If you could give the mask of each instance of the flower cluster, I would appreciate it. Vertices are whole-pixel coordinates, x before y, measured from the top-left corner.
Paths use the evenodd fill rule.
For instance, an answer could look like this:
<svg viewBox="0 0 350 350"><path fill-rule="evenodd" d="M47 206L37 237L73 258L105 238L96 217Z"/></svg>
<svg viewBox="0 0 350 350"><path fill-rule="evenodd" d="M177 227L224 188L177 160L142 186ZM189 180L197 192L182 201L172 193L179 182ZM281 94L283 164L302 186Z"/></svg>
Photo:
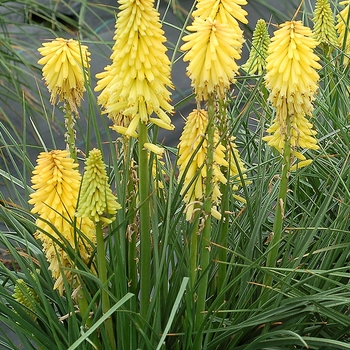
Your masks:
<svg viewBox="0 0 350 350"><path fill-rule="evenodd" d="M58 38L50 42L43 43L43 47L37 49L43 57L37 63L44 66L42 70L44 79L45 79L51 95L50 103L55 104L58 97L59 102L66 101L70 107L74 112L78 113L77 108L80 106L82 97L85 90L85 82L87 74L87 70L89 66L90 56L87 46L81 45L78 41L71 39L67 40L62 38Z"/></svg>
<svg viewBox="0 0 350 350"><path fill-rule="evenodd" d="M102 159L101 151L97 149L94 149L90 151L85 163L85 170L81 187L78 209L75 216L84 218L87 217L96 222L102 221L106 223L110 223L114 220L102 216L105 214L114 215L121 206L117 203L116 198L113 194L110 187L108 185L108 177L106 171L106 167Z"/></svg>
<svg viewBox="0 0 350 350"><path fill-rule="evenodd" d="M266 23L263 19L258 19L255 29L253 33L252 42L252 47L247 62L241 67L249 74L256 74L260 75L264 72L266 64L266 59L268 55L268 47L270 43L270 38L267 30Z"/></svg>
<svg viewBox="0 0 350 350"><path fill-rule="evenodd" d="M307 120L305 116L312 116L313 106L313 102L318 86L317 84L319 76L315 69L322 68L318 62L319 57L314 54L313 51L317 44L313 37L310 29L302 25L301 21L293 21L291 22L286 22L275 32L268 50L269 54L266 67L267 73L265 77L266 85L270 91L269 100L276 110L275 118L272 125L267 131L270 135L263 138L271 146L275 147L278 151L282 153L284 148L287 132L287 118L291 118L291 129L290 142L292 149L292 155L301 160L305 160L305 156L296 150L298 147L312 149L314 150L318 148L317 142L314 136L316 133L312 128L312 124Z"/></svg>
<svg viewBox="0 0 350 350"><path fill-rule="evenodd" d="M69 257L66 250L61 247L67 243L73 248L77 250L82 259L87 263L90 259L95 243L95 228L93 223L88 217L74 221L81 180L81 176L77 170L78 164L74 163L73 159L69 157L69 152L65 150L55 150L50 152L43 152L39 154L36 167L33 171L32 182L32 188L36 191L30 195L29 203L34 205L31 212L39 215L36 221L37 230L35 234L36 238L41 240L46 257L50 264L49 268L53 277L56 281L54 287L62 294L64 289L64 285L62 275L62 269L68 282L72 280L72 273L68 269L73 267L73 263Z"/></svg>
<svg viewBox="0 0 350 350"><path fill-rule="evenodd" d="M191 112L188 117L178 145L179 155L178 163L179 167L179 178L183 178L184 184L180 194L184 194L184 200L187 204L186 213L186 219L191 220L196 203L202 203L204 194L205 180L207 174L207 170L205 162L207 155L207 141L205 136L208 123L208 116L206 111L202 109L196 109ZM214 138L215 146L213 172L213 188L212 199L213 203L218 204L221 194L218 186L219 182L226 183L227 180L221 171L219 166L228 166L225 156L225 147L219 143L218 133L216 132ZM221 214L213 208L211 213L219 219Z"/></svg>
<svg viewBox="0 0 350 350"><path fill-rule="evenodd" d="M332 11L330 5L329 0L317 0L315 7L314 13L314 17L313 21L314 23L314 27L313 31L315 40L326 45L337 46L338 42L336 30L334 24L334 19Z"/></svg>
<svg viewBox="0 0 350 350"><path fill-rule="evenodd" d="M114 41L113 52L111 56L112 64L107 66L104 72L97 75L98 81L96 91L102 91L99 96L98 101L113 122L113 129L122 134L129 136L137 137L137 128L140 121L146 124L150 122L168 130L173 130L174 126L166 113L173 113L173 108L170 104L170 94L168 87L172 88L170 77L170 62L166 54L166 46L162 43L166 40L159 19L159 14L155 9L153 0L138 1L134 0L119 0L120 9L117 20ZM151 117L153 113L158 117Z"/></svg>
<svg viewBox="0 0 350 350"><path fill-rule="evenodd" d="M195 91L197 100L208 100L208 95L216 93L221 99L239 71L236 61L241 58L241 50L243 42L243 33L238 24L236 18L242 22L247 23L245 16L247 13L238 5L247 3L245 0L237 0L233 1L221 0L219 1L207 0L198 1L197 8L193 13L194 21L187 29L192 33L182 38L186 43L182 45L181 50L188 51L184 57L184 61L190 61L186 71L192 82L191 84Z"/></svg>
<svg viewBox="0 0 350 350"><path fill-rule="evenodd" d="M349 57L350 53L350 35L348 35L349 31L350 1L346 0L347 1L342 1L338 4L342 5L346 5L344 9L337 15L337 20L336 29L338 33L339 37L338 38L338 43L339 47L343 50L345 54L344 57L344 64L347 65L349 61L348 55Z"/></svg>

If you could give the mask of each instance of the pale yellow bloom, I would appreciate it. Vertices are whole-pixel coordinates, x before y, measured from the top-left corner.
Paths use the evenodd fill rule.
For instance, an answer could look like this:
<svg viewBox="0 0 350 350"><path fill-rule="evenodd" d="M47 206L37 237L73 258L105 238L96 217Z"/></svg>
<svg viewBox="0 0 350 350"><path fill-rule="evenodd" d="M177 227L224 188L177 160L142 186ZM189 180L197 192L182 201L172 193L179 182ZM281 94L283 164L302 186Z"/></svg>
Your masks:
<svg viewBox="0 0 350 350"><path fill-rule="evenodd" d="M220 23L227 23L229 27L233 29L238 34L237 40L240 42L236 48L238 52L240 52L244 41L243 36L243 31L240 29L238 21L244 24L249 23L246 17L248 13L240 6L247 5L247 0L198 0L195 11L193 11L192 15L194 18L199 17L204 20L208 18L215 20Z"/></svg>
<svg viewBox="0 0 350 350"><path fill-rule="evenodd" d="M77 170L78 164L74 163L73 159L69 157L69 152L65 150L56 150L49 152L43 152L39 154L37 161L37 165L33 171L32 181L35 192L30 195L29 203L34 205L31 212L39 215L36 221L37 230L35 234L36 238L41 240L46 257L50 264L49 268L53 277L56 281L54 286L62 295L64 288L63 281L60 269L71 268L75 265L70 259L66 251L53 240L53 238L61 242L67 241L71 247L79 251L81 258L86 262L90 261L91 254L94 248L95 238L95 231L93 223L90 219L86 218L77 220L74 224L74 218L80 186L81 176ZM64 274L69 283L72 279L72 272L65 269Z"/></svg>
<svg viewBox="0 0 350 350"><path fill-rule="evenodd" d="M266 59L268 55L268 47L270 43L270 38L267 30L266 23L263 19L258 19L255 29L253 33L252 41L252 45L248 60L242 67L248 74L256 74L260 75L264 72L266 64Z"/></svg>
<svg viewBox="0 0 350 350"><path fill-rule="evenodd" d="M149 150L151 152L155 153L157 155L162 156L164 153L164 148L162 147L160 147L152 143L144 143L143 145L145 149Z"/></svg>
<svg viewBox="0 0 350 350"><path fill-rule="evenodd" d="M178 161L179 169L179 179L183 178L184 182L181 194L184 194L184 199L187 205L186 210L186 219L191 220L195 208L195 204L203 202L203 198L205 193L205 180L207 173L205 162L207 155L207 141L205 135L208 123L208 116L206 110L193 110L189 115L182 133L178 147L178 151L179 157ZM219 182L226 184L227 180L221 171L219 166L228 166L225 156L225 147L219 141L219 136L217 131L215 131L214 140L215 145L213 169L213 187L212 200L215 206L218 204L221 194L219 187Z"/></svg>
<svg viewBox="0 0 350 350"><path fill-rule="evenodd" d="M314 27L313 31L314 33L314 37L318 42L333 46L337 46L338 41L337 36L336 30L334 24L334 17L330 5L329 0L317 0L315 5L314 16L313 23L314 21Z"/></svg>
<svg viewBox="0 0 350 350"><path fill-rule="evenodd" d="M111 223L114 219L103 216L107 214L111 216L115 215L116 211L121 208L120 204L117 201L116 197L112 192L108 182L108 178L106 170L106 166L103 161L101 151L97 149L94 149L90 151L85 163L85 170L81 187L78 209L76 213L76 217L86 218L87 217L96 222L102 221L106 223Z"/></svg>
<svg viewBox="0 0 350 350"><path fill-rule="evenodd" d="M43 43L43 47L37 49L43 57L37 63L44 66L42 72L51 96L50 103L55 104L58 97L59 102L66 101L72 110L77 113L77 107L79 107L85 90L85 81L87 74L87 70L89 66L90 56L87 46L81 45L78 41L71 39L67 40L62 38L58 38L50 42Z"/></svg>
<svg viewBox="0 0 350 350"><path fill-rule="evenodd" d="M293 154L302 160L303 156L295 149L299 147L313 149L318 149L317 142L314 136L316 132L312 130L312 125L304 116L312 116L313 107L313 103L318 86L319 75L315 70L322 68L318 62L319 58L312 52L317 44L313 37L310 29L302 25L301 21L294 21L290 22L286 22L276 31L269 47L266 69L267 73L265 77L267 87L270 91L269 100L276 110L276 115L272 125L267 131L272 135L262 138L282 153L284 148L287 126L286 122L287 117L291 118L291 145L293 149Z"/></svg>
<svg viewBox="0 0 350 350"><path fill-rule="evenodd" d="M184 57L184 61L190 61L187 69L187 73L192 82L191 84L195 91L197 100L207 100L209 94L217 94L219 98L224 98L227 90L233 82L238 70L238 66L235 60L241 59L239 47L241 47L241 33L238 33L226 23L221 23L210 18L204 19L197 16L192 24L186 28L193 34L186 35L183 39L186 43L180 49L187 52Z"/></svg>
<svg viewBox="0 0 350 350"><path fill-rule="evenodd" d="M170 104L170 93L168 89L173 87L170 78L170 61L166 54L167 49L163 43L166 41L159 18L159 14L154 7L154 0L119 0L120 10L117 16L116 29L114 38L115 42L111 56L112 64L106 67L104 72L98 75L99 80L95 91L101 91L98 101L117 127L122 126L125 130L125 136L136 136L139 122L147 124L151 115L153 114L160 120L159 125L173 131L174 127L167 113L173 113L173 108Z"/></svg>
<svg viewBox="0 0 350 350"><path fill-rule="evenodd" d="M350 39L349 30L350 32L349 20L350 12L349 14L350 5L350 1L343 1L338 4L342 5L346 5L344 9L337 15L337 21L336 28L339 36L338 39L338 44L340 48L344 51L344 63L346 66L349 62L350 48Z"/></svg>

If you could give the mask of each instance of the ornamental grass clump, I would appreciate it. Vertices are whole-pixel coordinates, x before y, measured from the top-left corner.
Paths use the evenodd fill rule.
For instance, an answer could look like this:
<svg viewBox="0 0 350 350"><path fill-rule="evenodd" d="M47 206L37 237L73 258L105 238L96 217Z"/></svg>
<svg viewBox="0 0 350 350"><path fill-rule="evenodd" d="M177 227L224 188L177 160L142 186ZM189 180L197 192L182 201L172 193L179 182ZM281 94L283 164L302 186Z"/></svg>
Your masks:
<svg viewBox="0 0 350 350"><path fill-rule="evenodd" d="M74 220L81 181L81 176L77 170L78 164L69 156L69 152L65 150L55 150L50 152L43 152L39 154L36 167L33 171L32 182L32 187L35 192L30 195L29 204L33 205L31 212L38 215L36 222L37 229L34 236L41 241L43 246L43 250L49 263L49 268L55 281L54 288L58 290L62 296L64 289L64 281L61 274L63 273L67 282L72 282L73 278L72 272L70 269L74 267L74 263L69 256L64 248L67 243L77 252L85 263L89 262L96 243L95 229L92 221L88 218Z"/></svg>

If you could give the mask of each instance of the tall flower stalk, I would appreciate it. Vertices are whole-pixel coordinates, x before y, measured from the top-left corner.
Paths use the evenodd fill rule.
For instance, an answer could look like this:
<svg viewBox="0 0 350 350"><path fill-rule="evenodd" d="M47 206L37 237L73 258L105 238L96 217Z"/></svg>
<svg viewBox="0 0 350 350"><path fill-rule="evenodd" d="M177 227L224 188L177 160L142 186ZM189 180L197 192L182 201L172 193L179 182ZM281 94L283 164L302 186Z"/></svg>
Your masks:
<svg viewBox="0 0 350 350"><path fill-rule="evenodd" d="M102 159L101 150L94 149L89 152L89 155L86 161L85 171L82 183L78 209L76 213L77 217L85 218L87 217L96 223L97 251L97 260L98 274L102 284L104 287L101 293L102 301L102 311L104 314L109 311L110 307L109 297L107 291L107 283L108 281L106 255L104 244L104 236L102 228L102 222L111 223L115 218L106 218L104 214L115 215L116 211L121 208L110 188L108 184L108 177L106 171L106 167ZM113 321L109 317L106 321L107 334L108 334L110 349L116 349L116 344L114 334Z"/></svg>
<svg viewBox="0 0 350 350"><path fill-rule="evenodd" d="M42 70L43 77L46 82L48 89L51 94L50 102L54 105L58 98L59 102L64 102L65 121L66 131L66 142L72 158L76 161L75 132L75 128L76 116L79 116L78 112L85 89L85 82L87 78L87 71L89 67L90 55L87 46L81 45L78 41L71 39L67 40L62 38L58 38L50 42L43 43L43 47L37 49L43 57L37 63L44 66Z"/></svg>
<svg viewBox="0 0 350 350"><path fill-rule="evenodd" d="M150 196L149 162L148 153L149 148L147 125L152 124L168 130L174 129L169 116L174 110L170 103L170 95L169 88L173 88L170 78L170 62L166 54L167 49L164 44L166 40L159 18L159 14L154 7L154 0L137 1L133 0L119 0L120 8L117 19L114 40L113 52L111 56L112 64L106 67L104 72L98 75L99 80L96 90L101 92L98 101L113 122L113 129L128 137L134 137L138 139L140 224L140 311L142 317L147 318L151 289L150 285L151 275Z"/></svg>
<svg viewBox="0 0 350 350"><path fill-rule="evenodd" d="M187 51L184 57L184 61L189 61L187 73L191 80L191 84L195 93L199 111L201 101L207 101L207 117L205 136L200 138L206 150L204 158L200 145L196 156L191 153L197 151L195 146L191 152L188 142L186 145L186 133L190 133L190 123L185 127L179 146L179 164L183 171L184 159L193 159L192 163L188 168L186 184L193 182L189 189L193 191L185 195L186 202L189 197L199 198L201 193L203 200L201 208L200 224L204 229L197 228L198 233L191 233L199 236L200 240L198 247L198 253L191 249L191 254L198 254L200 258L198 268L201 272L197 275L193 272L197 259L191 255L190 273L195 278L199 278L198 294L196 302L196 313L195 328L197 332L194 341L194 349L201 348L201 334L200 329L203 324L207 293L208 279L207 269L210 261L212 216L213 198L221 197L218 181L223 183L227 182L219 169L220 165L227 167L228 163L224 158L224 153L220 150L220 162L216 163L218 159L217 154L218 146L225 148L217 141L216 121L217 107L217 101L224 101L228 89L235 79L238 69L236 61L240 56L243 39L242 31L239 27L237 19L246 23L246 12L239 6L247 2L243 1L211 1L204 0L198 1L196 9L193 13L194 21L187 29L191 32L182 39L186 42L180 49ZM189 219L189 212L199 205L192 203L187 208L187 219ZM192 126L196 126L202 122L199 118L197 124L192 122ZM193 128L193 133L200 129ZM219 171L221 177L216 177ZM204 182L200 180L204 175ZM196 113L190 117L195 118ZM202 116L203 112L196 116ZM197 174L199 178L194 179Z"/></svg>
<svg viewBox="0 0 350 350"><path fill-rule="evenodd" d="M317 83L320 75L315 70L321 68L318 62L319 58L312 52L317 44L310 29L306 27L299 21L284 22L275 32L269 47L266 69L267 73L265 77L267 87L270 91L269 100L275 109L275 118L272 125L266 131L272 134L263 138L271 146L277 149L282 155L282 170L280 186L276 207L275 219L273 227L273 234L267 259L266 266L270 267L276 264L283 225L288 187L288 180L292 164L295 158L301 161L296 164L300 167L308 165L310 161L297 148L310 149L314 150L318 148L317 141L315 137L316 132L312 128L312 124L305 118L312 115L314 98L318 87ZM270 286L272 282L271 276L266 276L265 285Z"/></svg>

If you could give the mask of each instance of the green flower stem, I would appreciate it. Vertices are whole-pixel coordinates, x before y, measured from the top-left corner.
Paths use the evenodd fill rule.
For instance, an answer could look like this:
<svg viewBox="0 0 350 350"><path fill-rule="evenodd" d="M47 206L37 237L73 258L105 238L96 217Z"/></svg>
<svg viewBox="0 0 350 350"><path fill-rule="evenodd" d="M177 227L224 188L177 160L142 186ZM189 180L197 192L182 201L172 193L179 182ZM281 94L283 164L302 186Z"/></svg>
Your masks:
<svg viewBox="0 0 350 350"><path fill-rule="evenodd" d="M150 218L149 199L150 191L149 174L148 157L147 150L145 150L143 146L147 141L147 126L141 122L139 124L139 170L139 189L140 211L140 311L141 317L146 318L147 316L150 301L151 259L151 248L150 225Z"/></svg>
<svg viewBox="0 0 350 350"><path fill-rule="evenodd" d="M199 215L195 215L195 220L193 224L193 228L190 234L190 270L189 272L190 284L193 292L194 290L197 277L198 263L198 242L199 220L200 216Z"/></svg>
<svg viewBox="0 0 350 350"><path fill-rule="evenodd" d="M109 311L110 307L110 303L108 294L106 290L107 288L107 269L105 249L104 242L104 236L102 228L102 223L100 221L96 223L97 252L97 261L98 275L103 287L101 294L102 304L102 310L103 314ZM105 323L107 333L109 341L110 349L116 350L116 346L113 327L113 323L111 318L108 318Z"/></svg>
<svg viewBox="0 0 350 350"><path fill-rule="evenodd" d="M70 152L71 157L76 163L77 159L77 152L75 142L75 138L76 136L74 126L75 128L75 120L74 113L71 109L69 104L65 103L64 107L65 113L64 117L66 129L66 133L65 135L67 146Z"/></svg>
<svg viewBox="0 0 350 350"><path fill-rule="evenodd" d="M213 121L215 113L215 103L211 95L208 99L208 117L207 140L207 149L206 170L207 174L205 181L205 196L203 206L203 215L201 219L204 220L204 226L201 237L201 246L199 247L200 253L200 271L199 276L200 280L198 290L198 295L196 311L196 317L195 328L197 332L202 327L205 316L206 300L208 284L208 268L210 260L210 253L211 249L210 245L211 237L210 235L211 231L211 215L212 199L213 185L212 181L213 173L214 151L214 128ZM201 349L201 335L197 333L194 349Z"/></svg>
<svg viewBox="0 0 350 350"><path fill-rule="evenodd" d="M287 195L288 187L288 181L290 173L291 161L291 147L290 143L291 127L291 118L289 115L286 119L286 135L283 157L282 171L279 191L278 198L276 205L275 218L273 228L273 236L270 242L270 248L267 256L266 267L275 267L277 262L279 250L279 243L280 243L283 226L284 218L285 207ZM262 298L263 303L267 301L268 293L266 293L268 288L272 286L272 274L266 274L264 278L264 285L266 288L265 292L265 296L266 297Z"/></svg>

